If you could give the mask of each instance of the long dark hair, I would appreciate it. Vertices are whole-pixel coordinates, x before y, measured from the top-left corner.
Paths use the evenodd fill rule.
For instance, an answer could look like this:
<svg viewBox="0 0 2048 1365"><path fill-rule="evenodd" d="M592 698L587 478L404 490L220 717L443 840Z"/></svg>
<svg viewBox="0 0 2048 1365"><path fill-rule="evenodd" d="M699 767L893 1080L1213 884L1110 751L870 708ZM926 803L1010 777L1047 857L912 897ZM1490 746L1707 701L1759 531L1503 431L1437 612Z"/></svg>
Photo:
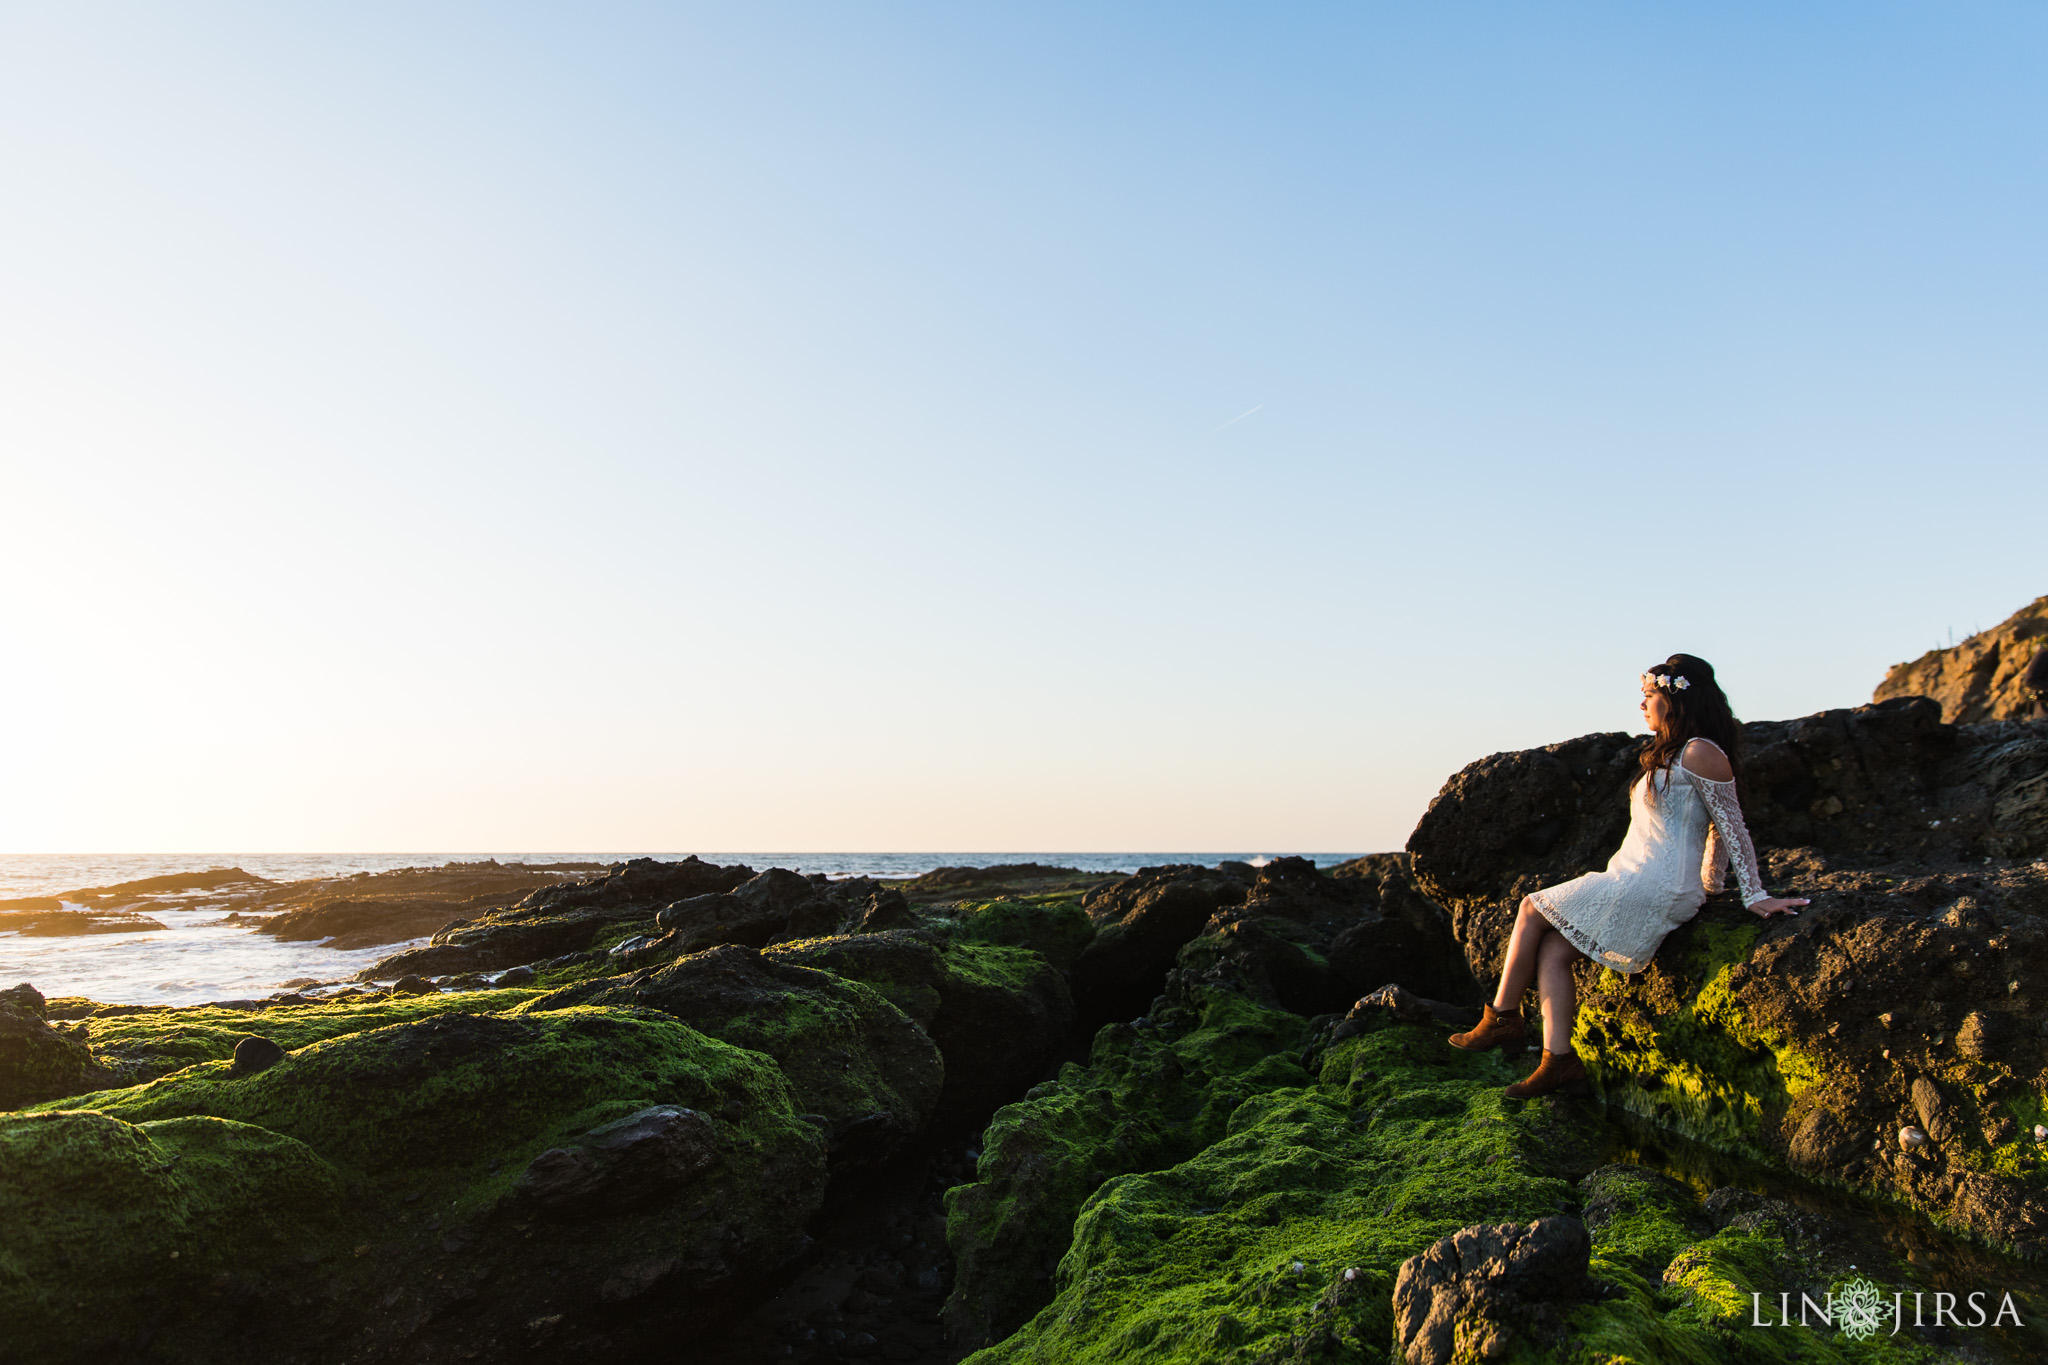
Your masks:
<svg viewBox="0 0 2048 1365"><path fill-rule="evenodd" d="M1739 777L1741 762L1741 727L1716 679L1711 665L1697 656L1677 653L1646 671L1654 677L1670 677L1672 685L1658 687L1667 704L1667 727L1663 734L1654 734L1639 756L1646 779L1646 795L1654 796L1655 773L1671 764L1692 738L1705 738L1721 748ZM1684 678L1685 687L1675 685Z"/></svg>

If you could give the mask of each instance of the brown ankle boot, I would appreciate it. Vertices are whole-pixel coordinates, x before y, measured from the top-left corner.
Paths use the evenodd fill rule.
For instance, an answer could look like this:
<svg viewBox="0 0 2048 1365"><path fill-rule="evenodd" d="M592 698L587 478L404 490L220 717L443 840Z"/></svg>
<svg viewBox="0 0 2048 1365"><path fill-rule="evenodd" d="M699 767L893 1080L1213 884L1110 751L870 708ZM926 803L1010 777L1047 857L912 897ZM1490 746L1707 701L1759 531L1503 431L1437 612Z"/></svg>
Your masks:
<svg viewBox="0 0 2048 1365"><path fill-rule="evenodd" d="M1509 1098L1526 1099L1561 1090L1567 1094L1588 1095L1591 1089L1586 1068L1574 1051L1553 1052L1542 1050L1539 1066L1528 1078L1505 1088L1504 1092Z"/></svg>
<svg viewBox="0 0 2048 1365"><path fill-rule="evenodd" d="M1526 1046L1526 1025L1520 1013L1496 1011L1490 1004L1485 1006L1481 1022L1473 1030L1453 1035L1448 1040L1452 1046L1468 1051L1483 1052L1499 1046L1508 1057L1518 1056Z"/></svg>

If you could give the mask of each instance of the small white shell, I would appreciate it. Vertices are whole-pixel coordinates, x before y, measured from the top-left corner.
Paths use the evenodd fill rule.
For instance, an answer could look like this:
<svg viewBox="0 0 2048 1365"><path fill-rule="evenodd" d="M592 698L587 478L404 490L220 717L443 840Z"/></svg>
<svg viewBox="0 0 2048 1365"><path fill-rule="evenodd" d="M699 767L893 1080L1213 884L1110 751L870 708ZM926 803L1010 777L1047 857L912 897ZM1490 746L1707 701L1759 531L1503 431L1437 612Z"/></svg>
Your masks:
<svg viewBox="0 0 2048 1365"><path fill-rule="evenodd" d="M2048 1125L2036 1124L2033 1130L2034 1139L2038 1142L2048 1142Z"/></svg>
<svg viewBox="0 0 2048 1365"><path fill-rule="evenodd" d="M1346 1268L1343 1277L1346 1282L1356 1281L1358 1274L1357 1268Z"/></svg>
<svg viewBox="0 0 2048 1365"><path fill-rule="evenodd" d="M1901 1147L1908 1152L1914 1151L1926 1143L1927 1135L1919 1127L1908 1125L1901 1128L1899 1132L1899 1139Z"/></svg>

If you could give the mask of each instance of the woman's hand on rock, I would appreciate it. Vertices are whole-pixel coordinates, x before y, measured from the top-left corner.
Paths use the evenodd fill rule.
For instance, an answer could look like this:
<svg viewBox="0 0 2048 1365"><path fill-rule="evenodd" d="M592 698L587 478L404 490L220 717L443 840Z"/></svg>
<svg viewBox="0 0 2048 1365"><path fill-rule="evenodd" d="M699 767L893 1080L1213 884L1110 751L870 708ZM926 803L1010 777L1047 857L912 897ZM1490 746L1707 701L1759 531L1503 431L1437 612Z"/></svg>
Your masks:
<svg viewBox="0 0 2048 1365"><path fill-rule="evenodd" d="M1798 912L1796 908L1809 905L1811 900L1803 898L1770 898L1753 903L1746 908L1761 918L1767 918L1774 914L1783 914L1795 918Z"/></svg>

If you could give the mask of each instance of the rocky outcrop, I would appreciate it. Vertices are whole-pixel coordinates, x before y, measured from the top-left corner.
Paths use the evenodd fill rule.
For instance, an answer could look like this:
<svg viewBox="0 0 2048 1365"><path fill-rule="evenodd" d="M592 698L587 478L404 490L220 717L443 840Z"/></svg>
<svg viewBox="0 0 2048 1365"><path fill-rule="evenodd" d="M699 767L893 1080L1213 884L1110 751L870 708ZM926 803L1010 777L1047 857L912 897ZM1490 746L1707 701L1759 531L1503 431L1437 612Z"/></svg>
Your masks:
<svg viewBox="0 0 2048 1365"><path fill-rule="evenodd" d="M755 878L751 867L708 864L693 856L671 863L643 857L617 866L601 876L535 891L510 907L447 926L434 934L430 944L393 955L360 974L364 980L387 980L409 974L426 976L495 970L548 960L589 949L601 935L622 925L642 925L650 931L663 908L695 898L729 892Z"/></svg>
<svg viewBox="0 0 2048 1365"><path fill-rule="evenodd" d="M1402 1263L1392 1292L1396 1343L1405 1365L1453 1365L1473 1359L1504 1359L1516 1347L1554 1345L1563 1340L1565 1323L1576 1303L1587 1296L1591 1241L1585 1224L1576 1218L1552 1216L1523 1225L1481 1224L1461 1229Z"/></svg>
<svg viewBox="0 0 2048 1365"><path fill-rule="evenodd" d="M444 928L519 902L537 890L554 887L602 870L602 865L587 863L524 864L485 860L284 883L246 900L235 900L236 913L259 919L258 931L287 941L326 941L331 948L354 949L393 944L437 933Z"/></svg>
<svg viewBox="0 0 2048 1365"><path fill-rule="evenodd" d="M2048 648L2048 596L2038 598L1993 629L1980 632L1949 648L1930 651L1913 661L1894 665L1872 694L1873 703L1914 696L1928 697L1940 705L1944 720L1958 724L2036 718L2036 700L2023 688L2021 678L2039 652Z"/></svg>
<svg viewBox="0 0 2048 1365"><path fill-rule="evenodd" d="M131 911L105 911L66 909L59 898L35 897L0 902L0 932L9 932L25 937L42 937L158 931L167 928L163 922L151 916Z"/></svg>
<svg viewBox="0 0 2048 1365"><path fill-rule="evenodd" d="M2032 1136L2034 1098L2048 1083L2048 1042L2037 1027L2048 977L2048 867L2024 860L2048 850L2048 724L1944 725L1927 699L1911 698L1750 727L1741 798L1774 891L1814 901L1801 918L1760 923L1723 894L1667 939L1648 970L1630 978L1580 963L1580 1050L1605 1098L1677 1131L1793 1169L1882 1190L1944 1215L1992 1242L2048 1250L2048 1204L2036 1190L2048 1163ZM1519 896L1602 865L1624 832L1626 789L1637 771L1625 736L1597 736L1479 761L1448 781L1410 840L1418 881L1451 910L1470 963L1484 980L1496 973ZM1908 1153L1892 1138L1904 1124L1925 1125L1921 1108L1938 1109L1944 1135Z"/></svg>

